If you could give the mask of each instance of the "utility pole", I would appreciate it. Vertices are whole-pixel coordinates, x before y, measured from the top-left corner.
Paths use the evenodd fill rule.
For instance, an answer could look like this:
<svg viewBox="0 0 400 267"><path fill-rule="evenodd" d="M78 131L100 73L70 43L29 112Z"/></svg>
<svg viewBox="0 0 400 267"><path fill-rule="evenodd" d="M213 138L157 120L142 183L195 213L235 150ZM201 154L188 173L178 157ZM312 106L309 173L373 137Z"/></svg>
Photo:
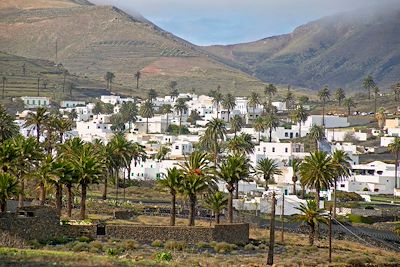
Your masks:
<svg viewBox="0 0 400 267"><path fill-rule="evenodd" d="M270 228L270 234L269 247L268 252L267 265L273 265L274 248L275 240L275 209L276 203L275 192L273 192L271 200L271 209Z"/></svg>
<svg viewBox="0 0 400 267"><path fill-rule="evenodd" d="M285 225L284 218L284 212L285 204L284 206L285 200L285 194L283 191L282 198L281 219L281 242L283 245L284 241L284 229Z"/></svg>
<svg viewBox="0 0 400 267"><path fill-rule="evenodd" d="M330 206L329 215L329 263L333 262L332 261L332 206Z"/></svg>

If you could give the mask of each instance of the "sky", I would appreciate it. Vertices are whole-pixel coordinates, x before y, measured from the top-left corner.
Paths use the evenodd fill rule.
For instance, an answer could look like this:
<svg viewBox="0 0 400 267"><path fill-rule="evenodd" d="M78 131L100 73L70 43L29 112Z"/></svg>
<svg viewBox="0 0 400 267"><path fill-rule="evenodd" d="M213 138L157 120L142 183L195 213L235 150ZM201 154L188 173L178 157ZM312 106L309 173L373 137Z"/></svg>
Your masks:
<svg viewBox="0 0 400 267"><path fill-rule="evenodd" d="M197 45L232 44L253 41L272 36L291 32L298 26L322 17L346 11L375 6L389 6L400 2L400 0L89 0L91 3L113 5L129 13L139 13L158 26L180 37Z"/></svg>

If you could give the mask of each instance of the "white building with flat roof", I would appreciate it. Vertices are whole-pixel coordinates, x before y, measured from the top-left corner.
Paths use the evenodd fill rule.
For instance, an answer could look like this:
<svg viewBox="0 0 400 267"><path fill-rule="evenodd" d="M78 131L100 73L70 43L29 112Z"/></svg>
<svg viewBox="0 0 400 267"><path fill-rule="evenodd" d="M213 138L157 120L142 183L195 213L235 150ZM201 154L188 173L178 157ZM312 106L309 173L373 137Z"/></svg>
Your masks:
<svg viewBox="0 0 400 267"><path fill-rule="evenodd" d="M48 97L30 96L24 96L20 98L23 102L25 106L25 108L31 109L39 107L49 107L50 105L50 100Z"/></svg>
<svg viewBox="0 0 400 267"><path fill-rule="evenodd" d="M348 121L347 117L325 115L324 119L325 123L325 128L340 128L349 127L350 125ZM314 125L322 126L323 124L322 115L313 115L309 116L304 124L305 127L309 128L313 126Z"/></svg>

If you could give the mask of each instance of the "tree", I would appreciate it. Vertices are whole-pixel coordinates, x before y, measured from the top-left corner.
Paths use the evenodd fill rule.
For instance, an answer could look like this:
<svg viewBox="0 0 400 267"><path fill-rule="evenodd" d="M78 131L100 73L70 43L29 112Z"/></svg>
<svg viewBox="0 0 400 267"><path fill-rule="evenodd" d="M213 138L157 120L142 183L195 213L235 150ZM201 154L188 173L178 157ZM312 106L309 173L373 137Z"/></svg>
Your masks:
<svg viewBox="0 0 400 267"><path fill-rule="evenodd" d="M5 97L5 86L7 79L7 77L3 76L2 79L2 99L6 98Z"/></svg>
<svg viewBox="0 0 400 267"><path fill-rule="evenodd" d="M299 124L299 128L298 137L301 137L301 126L307 119L309 115L308 113L300 103L295 110L294 110L292 114L293 120L294 122Z"/></svg>
<svg viewBox="0 0 400 267"><path fill-rule="evenodd" d="M395 101L398 101L400 97L399 98L400 94L400 82L395 84L394 83L391 87L392 92L393 91L395 97Z"/></svg>
<svg viewBox="0 0 400 267"><path fill-rule="evenodd" d="M132 102L126 102L122 103L120 110L121 115L124 122L128 122L129 126L129 132L131 129L131 125L137 120L138 110L136 104Z"/></svg>
<svg viewBox="0 0 400 267"><path fill-rule="evenodd" d="M107 84L107 88L111 93L112 89L112 83L115 77L115 74L111 72L106 72L104 79L106 80Z"/></svg>
<svg viewBox="0 0 400 267"><path fill-rule="evenodd" d="M384 108L382 107L380 107L377 112L376 114L375 112L375 117L378 123L378 127L382 130L383 130L386 119L386 115L385 111L386 112Z"/></svg>
<svg viewBox="0 0 400 267"><path fill-rule="evenodd" d="M351 114L351 108L355 108L356 106L356 104L352 98L353 97L348 97L350 98L346 98L343 103L346 108L347 106L348 112L348 116L352 115Z"/></svg>
<svg viewBox="0 0 400 267"><path fill-rule="evenodd" d="M338 102L338 105L341 106L342 101L346 98L345 93L343 89L344 88L337 88L335 92L335 98Z"/></svg>
<svg viewBox="0 0 400 267"><path fill-rule="evenodd" d="M255 169L256 173L257 174L262 176L265 181L266 185L265 186L265 190L268 191L268 182L272 179L274 175L281 175L282 173L277 164L273 159L265 158L258 161L258 162Z"/></svg>
<svg viewBox="0 0 400 267"><path fill-rule="evenodd" d="M323 110L322 115L322 125L325 126L325 106L327 101L329 100L330 96L330 92L328 86L326 86L318 92L318 96L322 102L322 106Z"/></svg>
<svg viewBox="0 0 400 267"><path fill-rule="evenodd" d="M318 141L321 141L325 136L325 130L323 126L319 126L315 124L310 128L309 134L308 135L310 139L314 142L315 146L315 150L317 151L319 150L318 145Z"/></svg>
<svg viewBox="0 0 400 267"><path fill-rule="evenodd" d="M134 74L134 78L136 79L136 89L139 89L139 81L141 77L141 73L142 72L138 71Z"/></svg>
<svg viewBox="0 0 400 267"><path fill-rule="evenodd" d="M51 155L47 155L43 160L41 160L37 169L33 174L33 175L37 180L39 184L39 190L40 188L39 197L39 205L43 206L45 204L46 196L46 189L45 185L53 180L55 180L56 172L54 168L54 160L52 156Z"/></svg>
<svg viewBox="0 0 400 267"><path fill-rule="evenodd" d="M196 121L201 120L201 117L196 109L192 109L194 110L191 110L190 114L187 120L191 125L195 125L196 123Z"/></svg>
<svg viewBox="0 0 400 267"><path fill-rule="evenodd" d="M110 117L111 129L112 130L116 132L122 133L121 132L125 131L125 125L126 121L121 113L117 113L115 114L114 114Z"/></svg>
<svg viewBox="0 0 400 267"><path fill-rule="evenodd" d="M166 129L168 129L169 125L169 114L173 112L173 109L171 105L169 104L163 104L161 107L161 113L166 115L167 122Z"/></svg>
<svg viewBox="0 0 400 267"><path fill-rule="evenodd" d="M214 106L216 106L217 114L217 119L218 117L220 106L223 100L223 96L219 91L215 91L213 94L213 99L212 101Z"/></svg>
<svg viewBox="0 0 400 267"><path fill-rule="evenodd" d="M8 173L0 172L0 212L4 213L6 210L7 199L9 199L18 194L18 182L16 178L10 174Z"/></svg>
<svg viewBox="0 0 400 267"><path fill-rule="evenodd" d="M399 188L398 173L399 158L400 148L400 139L399 137L395 137L393 141L388 145L388 151L395 155L395 188Z"/></svg>
<svg viewBox="0 0 400 267"><path fill-rule="evenodd" d="M220 164L215 172L217 178L225 182L226 183L226 187L229 193L228 196L228 219L229 223L233 223L233 193L235 190L236 186L241 179L249 174L249 169L247 161L245 156L241 155L231 155L225 160Z"/></svg>
<svg viewBox="0 0 400 267"><path fill-rule="evenodd" d="M67 131L71 130L72 125L72 121L69 119L61 118L57 118L55 122L55 129L58 134L59 134L59 142L61 145L64 141L64 136Z"/></svg>
<svg viewBox="0 0 400 267"><path fill-rule="evenodd" d="M178 85L177 81L171 81L168 83L168 87L170 91L170 95L174 98L178 97L179 95L179 93L177 89L176 90L177 83Z"/></svg>
<svg viewBox="0 0 400 267"><path fill-rule="evenodd" d="M103 102L99 101L95 102L95 104L92 110L92 112L95 116L96 115L100 114L104 112L104 107Z"/></svg>
<svg viewBox="0 0 400 267"><path fill-rule="evenodd" d="M290 165L290 166L292 169L293 174L292 175L293 189L293 193L295 196L297 191L296 188L296 183L298 180L298 174L300 170L301 160L295 158L291 160Z"/></svg>
<svg viewBox="0 0 400 267"><path fill-rule="evenodd" d="M24 127L35 126L36 128L36 134L37 142L41 141L40 140L41 128L48 118L47 109L43 107L38 107L36 110L36 112L29 112L25 122Z"/></svg>
<svg viewBox="0 0 400 267"><path fill-rule="evenodd" d="M293 93L290 89L290 84L289 86L284 99L286 104L286 108L289 110L291 110L292 106L293 103L295 98L294 97Z"/></svg>
<svg viewBox="0 0 400 267"><path fill-rule="evenodd" d="M179 127L181 130L182 123L182 119L183 113L186 113L188 109L188 107L186 103L186 99L182 98L179 98L175 104L174 107L175 111L179 114ZM181 134L181 132L178 133Z"/></svg>
<svg viewBox="0 0 400 267"><path fill-rule="evenodd" d="M150 89L148 93L148 99L150 102L154 102L152 101L155 100L158 96L158 94L156 90L154 89Z"/></svg>
<svg viewBox="0 0 400 267"><path fill-rule="evenodd" d="M316 227L319 223L327 223L327 219L324 215L324 210L319 208L318 204L314 201L312 200L308 200L307 202L307 206L302 203L301 203L299 207L295 208L301 212L301 214L296 214L294 220L299 222L303 222L309 226L309 246L313 246L315 237Z"/></svg>
<svg viewBox="0 0 400 267"><path fill-rule="evenodd" d="M19 133L19 128L17 124L15 122L12 116L8 114L2 105L0 105L0 144L4 142L6 140L11 138Z"/></svg>
<svg viewBox="0 0 400 267"><path fill-rule="evenodd" d="M161 146L155 156L155 159L159 161L160 161L164 160L168 153L172 152L171 151L170 147L166 146L162 145L164 146Z"/></svg>
<svg viewBox="0 0 400 267"><path fill-rule="evenodd" d="M261 137L261 132L264 132L266 128L265 121L266 120L262 117L258 117L253 123L253 127L256 132L258 132L258 143L260 143Z"/></svg>
<svg viewBox="0 0 400 267"><path fill-rule="evenodd" d="M273 84L269 84L265 87L264 91L265 95L268 97L268 104L271 105L272 103L272 97L277 93L277 89Z"/></svg>
<svg viewBox="0 0 400 267"><path fill-rule="evenodd" d="M200 144L209 151L213 153L214 162L214 166L217 166L218 161L219 157L219 151L221 147L220 143L224 141L226 137L227 132L226 125L225 121L224 121L220 119L213 119L207 123L206 126L206 130L203 136L200 137Z"/></svg>
<svg viewBox="0 0 400 267"><path fill-rule="evenodd" d="M380 90L378 86L376 86L373 88L374 92L374 114L378 113L377 112L377 98L379 94Z"/></svg>
<svg viewBox="0 0 400 267"><path fill-rule="evenodd" d="M100 177L103 173L103 168L105 167L103 159L98 158L98 156L93 148L93 145L89 144L84 144L82 148L78 153L74 153L71 158L71 162L73 170L81 187L81 200L80 207L81 205L80 215L80 219L84 220L86 213L86 208L87 188L90 184L94 183L98 183Z"/></svg>
<svg viewBox="0 0 400 267"><path fill-rule="evenodd" d="M261 104L261 98L259 94L255 92L252 92L248 100L248 106L252 108L252 118L254 121L255 117L255 108L259 105Z"/></svg>
<svg viewBox="0 0 400 267"><path fill-rule="evenodd" d="M182 169L183 173L183 177L182 182L180 187L180 191L189 198L190 205L189 210L189 215L188 226L195 226L195 220L197 197L196 195L210 187L213 183L210 176L211 169L209 166L209 161L206 153L195 151L189 157L187 161L180 165Z"/></svg>
<svg viewBox="0 0 400 267"><path fill-rule="evenodd" d="M244 133L239 134L241 135L236 136L228 141L227 145L227 149L231 152L235 154L248 154L253 153L254 149L254 145L252 141L252 137L250 134Z"/></svg>
<svg viewBox="0 0 400 267"><path fill-rule="evenodd" d="M275 114L269 113L265 118L265 127L269 129L269 142L272 142L272 131L279 127L279 120L277 116Z"/></svg>
<svg viewBox="0 0 400 267"><path fill-rule="evenodd" d="M234 109L236 105L235 98L232 94L229 93L223 98L221 103L224 109L227 109L228 115L228 124L230 121L230 111Z"/></svg>
<svg viewBox="0 0 400 267"><path fill-rule="evenodd" d="M301 105L307 104L309 101L309 97L304 95L300 96L298 98L298 103Z"/></svg>
<svg viewBox="0 0 400 267"><path fill-rule="evenodd" d="M376 85L375 81L373 79L372 75L368 75L363 81L363 85L364 89L368 91L368 99L370 99L371 95L371 89L372 89L377 86Z"/></svg>
<svg viewBox="0 0 400 267"><path fill-rule="evenodd" d="M148 100L147 100L140 106L140 110L139 113L141 117L146 118L146 131L147 135L149 133L148 120L148 119L153 117L154 115L154 111L153 104Z"/></svg>
<svg viewBox="0 0 400 267"><path fill-rule="evenodd" d="M302 181L307 186L316 190L315 200L317 204L317 207L319 207L320 199L320 193L321 189L328 188L333 184L335 177L335 167L332 162L331 157L326 153L322 151L317 151L306 156L300 167L300 173Z"/></svg>
<svg viewBox="0 0 400 267"><path fill-rule="evenodd" d="M333 216L335 219L336 215L336 210L337 200L336 196L337 186L337 182L345 179L350 175L351 167L350 163L351 159L347 153L345 151L341 150L335 150L333 154L332 155L332 163L335 170L334 181L334 197Z"/></svg>
<svg viewBox="0 0 400 267"><path fill-rule="evenodd" d="M215 219L215 223L218 224L220 223L220 215L222 210L227 206L228 200L228 199L224 193L219 191L216 191L208 196L205 200L206 206L206 208L211 210L214 214Z"/></svg>
<svg viewBox="0 0 400 267"><path fill-rule="evenodd" d="M182 170L176 168L176 167L172 167L174 168L167 169L167 174L161 179L157 181L159 185L166 188L170 191L171 197L171 205L170 224L171 226L175 226L176 211L176 196L181 186L183 175Z"/></svg>
<svg viewBox="0 0 400 267"><path fill-rule="evenodd" d="M244 125L244 121L243 118L239 115L234 115L231 120L230 123L230 129L233 133L234 131L234 135L235 137L238 131L239 133Z"/></svg>

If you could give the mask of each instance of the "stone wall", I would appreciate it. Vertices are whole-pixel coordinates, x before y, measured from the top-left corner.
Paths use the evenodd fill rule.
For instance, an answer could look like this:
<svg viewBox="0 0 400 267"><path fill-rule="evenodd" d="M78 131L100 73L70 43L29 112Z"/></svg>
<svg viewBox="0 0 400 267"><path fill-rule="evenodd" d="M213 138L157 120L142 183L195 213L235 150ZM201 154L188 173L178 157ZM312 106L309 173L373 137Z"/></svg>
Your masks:
<svg viewBox="0 0 400 267"><path fill-rule="evenodd" d="M241 243L243 244L248 243L249 239L249 224L221 224L219 225L215 225L213 233L213 241L223 242L234 243Z"/></svg>

